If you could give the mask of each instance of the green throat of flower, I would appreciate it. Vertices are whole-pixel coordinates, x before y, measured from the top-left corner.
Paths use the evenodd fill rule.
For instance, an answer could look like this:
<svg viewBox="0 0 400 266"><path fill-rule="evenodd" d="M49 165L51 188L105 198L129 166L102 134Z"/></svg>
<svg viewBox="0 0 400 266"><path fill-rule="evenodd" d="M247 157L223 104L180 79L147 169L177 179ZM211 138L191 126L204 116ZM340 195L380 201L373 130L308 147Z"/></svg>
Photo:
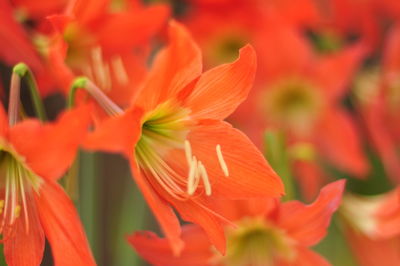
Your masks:
<svg viewBox="0 0 400 266"><path fill-rule="evenodd" d="M317 89L310 84L300 80L294 79L292 80L286 80L278 83L274 86L268 89L265 96L263 97L262 108L267 112L268 116L276 122L290 129L295 129L296 131L305 132L309 130L312 126L319 113L322 106L322 98Z"/></svg>
<svg viewBox="0 0 400 266"><path fill-rule="evenodd" d="M22 216L27 233L29 230L29 218L30 212L29 208L32 204L32 192L38 192L40 186L43 181L40 177L35 174L26 166L22 162L14 152L2 149L4 150L0 150L0 185L1 189L0 193L0 233L5 234L7 230L11 228L15 221Z"/></svg>
<svg viewBox="0 0 400 266"><path fill-rule="evenodd" d="M212 192L211 185L206 167L193 153L191 144L187 138L189 131L195 126L191 120L189 110L167 102L160 105L144 117L142 124L142 134L135 148L135 155L142 172L149 182L154 185L160 187L171 196L179 200L186 200L196 194L204 193L209 197ZM176 167L177 163L168 162L169 153L184 153L186 160L186 164L181 167ZM216 149L217 157L225 176L229 176L228 168L224 159L220 145L216 145Z"/></svg>
<svg viewBox="0 0 400 266"><path fill-rule="evenodd" d="M221 258L223 265L236 266L265 266L274 265L278 260L289 261L295 256L291 239L287 237L284 231L269 223L261 218L246 218L239 223L237 229L229 229L228 234L227 253L225 257Z"/></svg>

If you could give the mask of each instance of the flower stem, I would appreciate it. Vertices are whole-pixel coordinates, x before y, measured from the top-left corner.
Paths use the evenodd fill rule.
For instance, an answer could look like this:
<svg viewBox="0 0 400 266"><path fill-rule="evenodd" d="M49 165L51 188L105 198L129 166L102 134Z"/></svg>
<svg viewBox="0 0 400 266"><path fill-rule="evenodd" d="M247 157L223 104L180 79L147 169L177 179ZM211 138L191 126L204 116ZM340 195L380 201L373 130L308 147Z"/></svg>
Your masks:
<svg viewBox="0 0 400 266"><path fill-rule="evenodd" d="M41 97L40 97L37 84L32 72L26 64L22 63L18 63L18 64L14 66L11 81L10 89L9 110L9 119L10 125L14 125L18 120L18 115L20 103L20 87L21 79L25 77L30 91L32 101L34 106L35 112L40 121L46 121L47 117Z"/></svg>
<svg viewBox="0 0 400 266"><path fill-rule="evenodd" d="M77 77L73 83L69 92L68 99L68 108L72 108L75 104L75 96L78 89L83 89L87 91L97 102L107 113L111 115L115 115L119 114L123 112L123 110L104 94L102 90L95 85L92 81L85 77Z"/></svg>

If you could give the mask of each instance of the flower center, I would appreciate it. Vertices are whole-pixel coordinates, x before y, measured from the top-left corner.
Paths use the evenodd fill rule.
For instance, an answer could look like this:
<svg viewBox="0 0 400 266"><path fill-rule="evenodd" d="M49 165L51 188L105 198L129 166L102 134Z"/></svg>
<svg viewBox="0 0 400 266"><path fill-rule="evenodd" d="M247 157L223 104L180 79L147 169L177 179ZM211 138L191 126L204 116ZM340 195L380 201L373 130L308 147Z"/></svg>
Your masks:
<svg viewBox="0 0 400 266"><path fill-rule="evenodd" d="M290 261L295 255L291 240L283 231L271 224L261 218L246 218L237 224L239 227L235 229L229 229L227 233L228 233L227 253L225 257L219 259L223 260L223 265L236 266L262 266L275 265L276 260Z"/></svg>
<svg viewBox="0 0 400 266"><path fill-rule="evenodd" d="M296 80L285 80L287 81L280 82L267 90L265 97L262 97L263 100L261 108L267 112L269 117L275 122L289 129L293 129L300 130L301 133L306 132L311 129L314 122L317 117L322 106L321 96L315 87L302 81Z"/></svg>
<svg viewBox="0 0 400 266"><path fill-rule="evenodd" d="M31 192L33 191L37 192L42 182L42 179L25 166L14 152L5 150L0 150L0 233L5 234L11 227L18 218L22 215L27 233L29 230L29 207L32 203Z"/></svg>
<svg viewBox="0 0 400 266"><path fill-rule="evenodd" d="M142 125L142 134L135 148L135 154L139 165L145 177L154 185L159 185L172 196L176 199L182 200L186 200L195 194L199 194L203 192L209 197L212 193L211 185L205 164L193 154L191 145L187 137L190 130L194 125L189 116L190 111L169 102L159 105L156 109L145 116ZM224 159L220 145L217 145L215 151L222 170L225 176L229 176L228 167ZM182 166L176 162L170 163L167 158L173 153L180 153L186 157L186 163Z"/></svg>

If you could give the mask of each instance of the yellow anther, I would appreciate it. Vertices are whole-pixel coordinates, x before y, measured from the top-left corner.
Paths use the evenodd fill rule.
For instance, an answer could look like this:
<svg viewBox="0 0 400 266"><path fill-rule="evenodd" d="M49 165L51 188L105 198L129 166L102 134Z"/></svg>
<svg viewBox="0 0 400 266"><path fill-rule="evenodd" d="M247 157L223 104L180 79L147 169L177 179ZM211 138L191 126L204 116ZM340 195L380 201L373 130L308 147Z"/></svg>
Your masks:
<svg viewBox="0 0 400 266"><path fill-rule="evenodd" d="M202 178L206 195L209 196L212 194L211 185L209 181L208 175L206 169L202 163L200 162L198 162L198 166L200 173L201 178Z"/></svg>
<svg viewBox="0 0 400 266"><path fill-rule="evenodd" d="M19 205L17 205L14 210L15 219L16 217L17 219L20 215L21 210L21 206Z"/></svg>

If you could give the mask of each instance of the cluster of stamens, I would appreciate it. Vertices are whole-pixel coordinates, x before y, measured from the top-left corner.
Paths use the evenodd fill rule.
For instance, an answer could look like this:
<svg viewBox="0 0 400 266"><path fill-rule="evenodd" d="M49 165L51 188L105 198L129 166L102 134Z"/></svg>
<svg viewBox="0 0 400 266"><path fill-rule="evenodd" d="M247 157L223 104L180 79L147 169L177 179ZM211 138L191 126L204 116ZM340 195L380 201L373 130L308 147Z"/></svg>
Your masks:
<svg viewBox="0 0 400 266"><path fill-rule="evenodd" d="M90 63L82 65L82 70L83 74L89 78L101 88L106 91L112 90L112 76L121 85L127 85L129 82L129 78L123 62L120 56L116 56L109 60L109 62L106 62L103 57L102 51L100 47L96 47L91 50Z"/></svg>
<svg viewBox="0 0 400 266"><path fill-rule="evenodd" d="M185 153L187 162L189 167L189 171L187 181L187 192L189 195L193 195L197 189L201 179L203 184L206 196L210 196L212 194L212 190L207 171L204 165L201 161L196 158L196 156L192 155L192 151L190 143L188 140L185 140ZM219 144L216 146L216 150L219 163L223 172L226 177L229 176L228 168L222 154L221 148Z"/></svg>

